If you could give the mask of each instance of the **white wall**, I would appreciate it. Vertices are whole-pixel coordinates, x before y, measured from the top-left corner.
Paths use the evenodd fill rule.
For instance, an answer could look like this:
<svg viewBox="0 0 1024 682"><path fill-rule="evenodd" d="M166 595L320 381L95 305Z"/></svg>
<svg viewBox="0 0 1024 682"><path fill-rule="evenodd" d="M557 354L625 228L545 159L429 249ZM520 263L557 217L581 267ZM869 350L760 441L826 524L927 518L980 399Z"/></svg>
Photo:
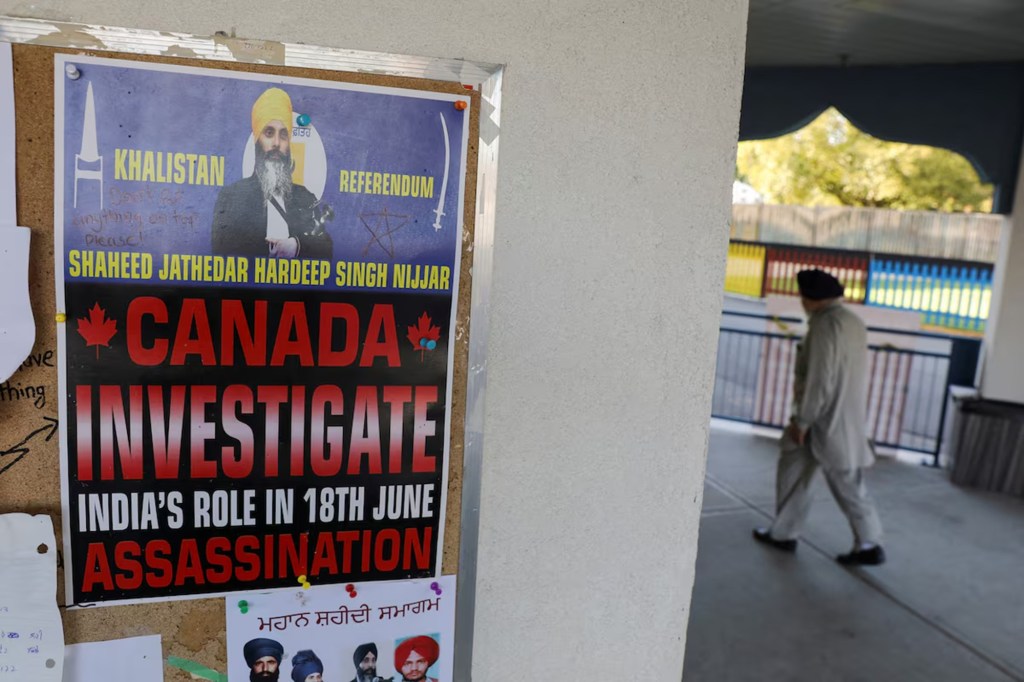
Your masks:
<svg viewBox="0 0 1024 682"><path fill-rule="evenodd" d="M995 293L986 330L985 344L986 348L981 387L982 395L986 398L1024 403L1024 363L1021 359L1021 354L1024 349L1024 160L1019 175L1014 200L1013 211L1003 236L993 289Z"/></svg>
<svg viewBox="0 0 1024 682"><path fill-rule="evenodd" d="M679 679L694 570L742 76L747 0L654 0L624 3L566 0L375 2L306 1L299 3L94 0L0 0L0 14L206 34L224 29L239 36L508 64L504 85L481 514L474 677L479 682L533 679Z"/></svg>

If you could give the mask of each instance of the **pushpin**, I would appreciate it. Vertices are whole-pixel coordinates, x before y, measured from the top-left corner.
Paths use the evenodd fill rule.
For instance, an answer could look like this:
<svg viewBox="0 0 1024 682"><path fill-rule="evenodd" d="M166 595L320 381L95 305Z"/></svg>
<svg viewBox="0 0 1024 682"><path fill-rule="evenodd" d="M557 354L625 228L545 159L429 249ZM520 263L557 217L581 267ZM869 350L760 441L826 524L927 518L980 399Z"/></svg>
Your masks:
<svg viewBox="0 0 1024 682"><path fill-rule="evenodd" d="M308 114L302 113L297 118L297 122L300 127L305 127L310 125L311 119Z"/></svg>
<svg viewBox="0 0 1024 682"><path fill-rule="evenodd" d="M454 104L455 109L459 111L463 111L468 107L468 103L464 100L457 100Z"/></svg>
<svg viewBox="0 0 1024 682"><path fill-rule="evenodd" d="M72 80L77 80L81 75L78 69L75 64L68 63L65 67L65 72L68 78Z"/></svg>
<svg viewBox="0 0 1024 682"><path fill-rule="evenodd" d="M66 314L64 313L58 313L55 315L55 319L57 323L62 323L66 322Z"/></svg>
<svg viewBox="0 0 1024 682"><path fill-rule="evenodd" d="M351 598L355 598L357 596L357 592L354 585L350 583L345 586L345 588Z"/></svg>
<svg viewBox="0 0 1024 682"><path fill-rule="evenodd" d="M429 340L426 345L428 350L433 350L436 348L437 342L434 340Z"/></svg>
<svg viewBox="0 0 1024 682"><path fill-rule="evenodd" d="M432 582L430 586L430 589L434 591L436 595L440 596L441 595L443 591L440 586L437 582Z"/></svg>
<svg viewBox="0 0 1024 682"><path fill-rule="evenodd" d="M246 614L248 611L248 602L245 600L241 600L238 602L238 606L242 614Z"/></svg>
<svg viewBox="0 0 1024 682"><path fill-rule="evenodd" d="M311 586L305 574L298 576L298 582L302 585L303 589L309 589Z"/></svg>

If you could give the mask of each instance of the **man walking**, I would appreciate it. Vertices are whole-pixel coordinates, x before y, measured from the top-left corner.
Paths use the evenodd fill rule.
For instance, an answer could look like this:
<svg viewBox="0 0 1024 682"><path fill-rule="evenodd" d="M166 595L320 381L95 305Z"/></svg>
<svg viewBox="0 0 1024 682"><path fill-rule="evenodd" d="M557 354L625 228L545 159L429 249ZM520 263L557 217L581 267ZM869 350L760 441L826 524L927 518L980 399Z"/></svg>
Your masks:
<svg viewBox="0 0 1024 682"><path fill-rule="evenodd" d="M770 528L755 528L753 535L756 540L783 551L794 552L811 505L810 487L816 472L820 467L833 495L850 524L854 537L853 550L836 558L843 565L878 565L885 562L885 554L881 545L882 528L875 506L866 489L863 472L875 460L866 432L867 331L863 322L840 303L844 288L837 279L824 271L815 269L798 272L797 280L803 306L808 315L808 332L798 347L794 373L794 399L791 420L781 439L776 484L776 516Z"/></svg>

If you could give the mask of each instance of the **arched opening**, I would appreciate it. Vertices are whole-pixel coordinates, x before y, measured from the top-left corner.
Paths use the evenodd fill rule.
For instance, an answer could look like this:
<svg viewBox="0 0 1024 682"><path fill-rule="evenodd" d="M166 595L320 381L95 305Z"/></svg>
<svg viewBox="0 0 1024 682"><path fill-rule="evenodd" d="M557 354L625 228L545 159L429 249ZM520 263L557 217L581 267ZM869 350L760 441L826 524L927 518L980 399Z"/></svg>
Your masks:
<svg viewBox="0 0 1024 682"><path fill-rule="evenodd" d="M762 196L765 203L807 206L849 206L902 210L976 213L992 211L993 185L983 182L969 160L956 152L941 148L882 140L860 130L835 108L831 106L803 128L776 138L739 142L737 157L737 179L750 185Z"/></svg>
<svg viewBox="0 0 1024 682"><path fill-rule="evenodd" d="M788 423L796 341L806 330L796 274L805 269L823 269L842 283L844 303L867 325L871 362L867 416L871 439L886 449L920 452L935 462L942 444L947 384L973 382L992 298L993 272L1006 217L992 213L993 186L984 182L968 158L946 149L882 140L861 131L836 108L828 108L802 128L777 138L739 143L734 201L725 283L725 300L712 416L780 428Z"/></svg>

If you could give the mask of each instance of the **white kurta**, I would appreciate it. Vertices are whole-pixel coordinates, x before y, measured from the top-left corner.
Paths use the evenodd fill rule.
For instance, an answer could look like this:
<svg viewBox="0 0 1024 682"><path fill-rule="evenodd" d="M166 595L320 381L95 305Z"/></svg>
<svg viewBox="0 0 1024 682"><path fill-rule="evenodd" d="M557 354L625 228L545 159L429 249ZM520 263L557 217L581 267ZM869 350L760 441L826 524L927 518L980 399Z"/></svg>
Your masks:
<svg viewBox="0 0 1024 682"><path fill-rule="evenodd" d="M867 332L862 321L838 301L810 315L808 333L798 347L794 378L794 400L792 418L802 430L808 430L806 445L799 445L786 434L782 437L776 484L776 516L769 533L777 540L797 539L801 533L812 504L811 484L818 467L822 469L831 491L849 522L854 535L855 547L865 544L881 544L883 530L877 512L865 485L862 469L874 462L874 455L868 443L866 429Z"/></svg>
<svg viewBox="0 0 1024 682"><path fill-rule="evenodd" d="M808 323L808 332L798 347L794 381L793 418L801 429L808 430L810 451L824 469L846 470L869 466L874 462L874 454L868 442L866 427L867 334L864 322L838 301L811 314Z"/></svg>

